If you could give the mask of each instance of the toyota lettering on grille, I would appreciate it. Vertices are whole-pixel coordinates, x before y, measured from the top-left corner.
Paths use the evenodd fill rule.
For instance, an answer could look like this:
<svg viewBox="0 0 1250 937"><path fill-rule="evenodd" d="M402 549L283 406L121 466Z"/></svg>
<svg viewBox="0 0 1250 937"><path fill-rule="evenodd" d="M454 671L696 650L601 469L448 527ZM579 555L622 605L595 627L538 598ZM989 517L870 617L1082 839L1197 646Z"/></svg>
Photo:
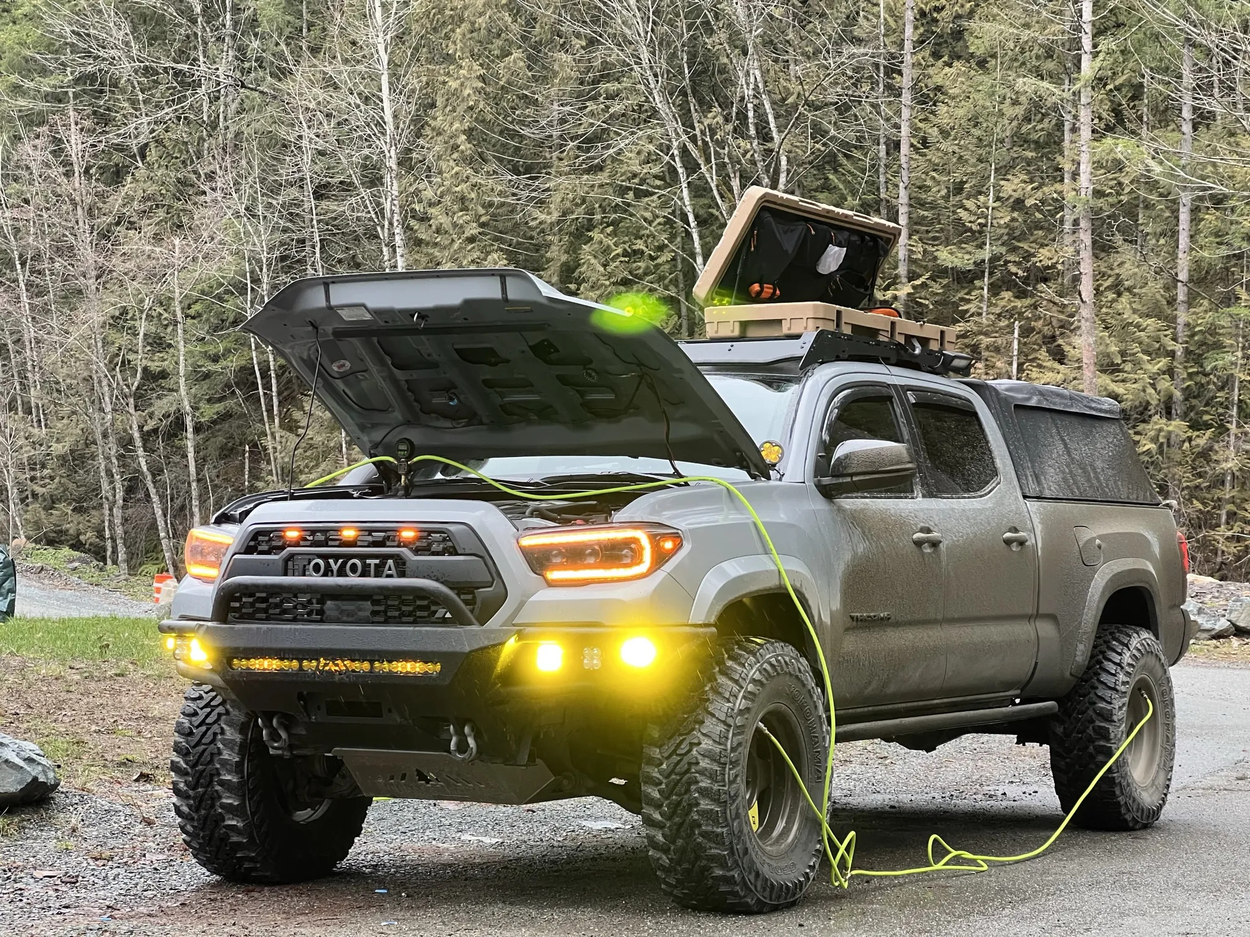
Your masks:
<svg viewBox="0 0 1250 937"><path fill-rule="evenodd" d="M400 578L399 564L395 558L379 557L310 557L297 574L316 577L383 578Z"/></svg>

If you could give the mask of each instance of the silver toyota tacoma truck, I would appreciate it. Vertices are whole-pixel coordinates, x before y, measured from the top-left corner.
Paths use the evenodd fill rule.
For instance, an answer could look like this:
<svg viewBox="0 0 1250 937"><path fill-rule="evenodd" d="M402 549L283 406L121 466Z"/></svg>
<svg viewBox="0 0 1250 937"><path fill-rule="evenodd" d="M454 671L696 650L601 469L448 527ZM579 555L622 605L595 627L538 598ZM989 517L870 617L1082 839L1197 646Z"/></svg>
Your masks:
<svg viewBox="0 0 1250 937"><path fill-rule="evenodd" d="M1184 542L1146 477L1114 401L1021 382L960 379L969 357L906 336L905 320L867 311L800 334L742 335L678 343L629 315L566 296L518 269L356 275L300 280L278 293L246 326L289 361L372 461L325 485L244 496L188 535L185 576L163 631L189 687L176 731L172 768L180 829L197 862L232 882L285 883L325 875L349 853L374 796L520 804L597 794L642 815L652 862L664 890L686 907L760 913L796 903L814 878L821 855L820 825L768 734L782 744L819 800L834 702L837 740L885 739L926 751L971 731L1050 745L1055 787L1067 811L1151 705L1155 714L1075 816L1086 827L1133 831L1158 819L1168 794L1175 748L1171 667L1188 648ZM779 559L808 615L829 667L834 699L827 700L815 641L777 572ZM734 492L693 476L724 478L750 502L776 546L776 559ZM505 492L465 469L419 456L434 454L506 484ZM884 324L875 338L853 324L868 315ZM665 487L581 494L662 481Z"/></svg>

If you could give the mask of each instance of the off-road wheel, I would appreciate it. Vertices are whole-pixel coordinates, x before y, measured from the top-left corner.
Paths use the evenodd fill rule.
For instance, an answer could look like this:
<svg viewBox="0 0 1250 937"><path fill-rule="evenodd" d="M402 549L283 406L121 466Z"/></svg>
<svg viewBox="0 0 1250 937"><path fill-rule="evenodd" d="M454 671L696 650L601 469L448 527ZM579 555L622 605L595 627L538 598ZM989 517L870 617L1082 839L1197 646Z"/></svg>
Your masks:
<svg viewBox="0 0 1250 937"><path fill-rule="evenodd" d="M1071 810L1100 769L1108 762L1131 731L1148 712L1147 699L1153 707L1153 714L1118 760L1099 781L1074 817L1074 822L1086 828L1108 830L1138 830L1153 824L1160 816L1168 797L1175 753L1175 711L1173 689L1166 660L1156 637L1138 626L1104 625L1098 631L1086 670L1072 691L1060 702L1060 711L1052 720L1050 730L1051 765L1056 790L1065 813Z"/></svg>
<svg viewBox="0 0 1250 937"><path fill-rule="evenodd" d="M821 854L820 825L791 770L764 731L765 727L782 744L802 776L814 803L820 803L828 733L826 709L809 665L791 645L759 639L732 639L721 644L701 699L688 713L665 726L650 726L644 749L641 777L643 812L650 858L663 889L678 903L689 908L727 912L761 913L788 907L798 902L815 877Z"/></svg>
<svg viewBox="0 0 1250 937"><path fill-rule="evenodd" d="M327 875L347 854L361 830L371 799L366 797L301 802L295 793L293 761L270 755L257 717L227 702L211 687L195 684L187 690L176 728L171 766L176 813L183 839L196 861L207 870L232 882L273 884L303 881Z"/></svg>

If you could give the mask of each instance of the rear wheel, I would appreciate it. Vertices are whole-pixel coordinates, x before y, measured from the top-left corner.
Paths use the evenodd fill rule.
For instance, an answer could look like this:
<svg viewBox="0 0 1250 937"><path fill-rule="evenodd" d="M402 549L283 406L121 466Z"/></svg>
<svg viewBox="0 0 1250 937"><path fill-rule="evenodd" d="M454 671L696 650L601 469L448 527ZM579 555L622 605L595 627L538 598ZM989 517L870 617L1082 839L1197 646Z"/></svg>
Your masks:
<svg viewBox="0 0 1250 937"><path fill-rule="evenodd" d="M325 876L346 856L361 830L371 799L366 797L342 799L307 798L301 795L295 761L270 755L255 715L234 707L209 686L194 685L186 691L184 705L176 725L173 757L171 762L176 812L183 838L196 861L207 870L231 881L250 883L288 883Z"/></svg>
<svg viewBox="0 0 1250 937"><path fill-rule="evenodd" d="M798 781L768 734L781 743L799 771L814 802L819 803L828 734L825 706L808 664L791 645L754 639L736 639L723 643L702 700L693 712L669 726L649 729L642 770L643 815L651 860L664 890L680 904L695 909L759 913L791 906L801 898L815 876L821 853L820 825Z"/></svg>
<svg viewBox="0 0 1250 937"><path fill-rule="evenodd" d="M1152 825L1160 816L1169 794L1175 750L1175 707L1169 669L1160 644L1148 631L1136 626L1112 625L1100 628L1085 673L1063 701L1051 724L1050 739L1052 773L1063 810L1070 811L1101 768L1108 762L1127 736L1153 706L1153 714L1118 760L1099 781L1074 817L1074 822L1091 829L1134 830Z"/></svg>

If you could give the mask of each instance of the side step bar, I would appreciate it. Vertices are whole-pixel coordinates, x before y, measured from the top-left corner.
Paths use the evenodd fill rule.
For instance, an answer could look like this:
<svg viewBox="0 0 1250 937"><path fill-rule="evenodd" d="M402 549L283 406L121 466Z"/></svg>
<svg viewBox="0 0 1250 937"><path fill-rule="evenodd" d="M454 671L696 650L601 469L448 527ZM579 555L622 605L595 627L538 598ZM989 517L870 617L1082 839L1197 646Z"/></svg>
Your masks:
<svg viewBox="0 0 1250 937"><path fill-rule="evenodd" d="M842 725L837 726L835 738L837 742L845 742L872 739L886 739L929 732L989 725L997 725L1053 715L1058 711L1058 703L1048 702L1023 704L997 708L915 716Z"/></svg>

